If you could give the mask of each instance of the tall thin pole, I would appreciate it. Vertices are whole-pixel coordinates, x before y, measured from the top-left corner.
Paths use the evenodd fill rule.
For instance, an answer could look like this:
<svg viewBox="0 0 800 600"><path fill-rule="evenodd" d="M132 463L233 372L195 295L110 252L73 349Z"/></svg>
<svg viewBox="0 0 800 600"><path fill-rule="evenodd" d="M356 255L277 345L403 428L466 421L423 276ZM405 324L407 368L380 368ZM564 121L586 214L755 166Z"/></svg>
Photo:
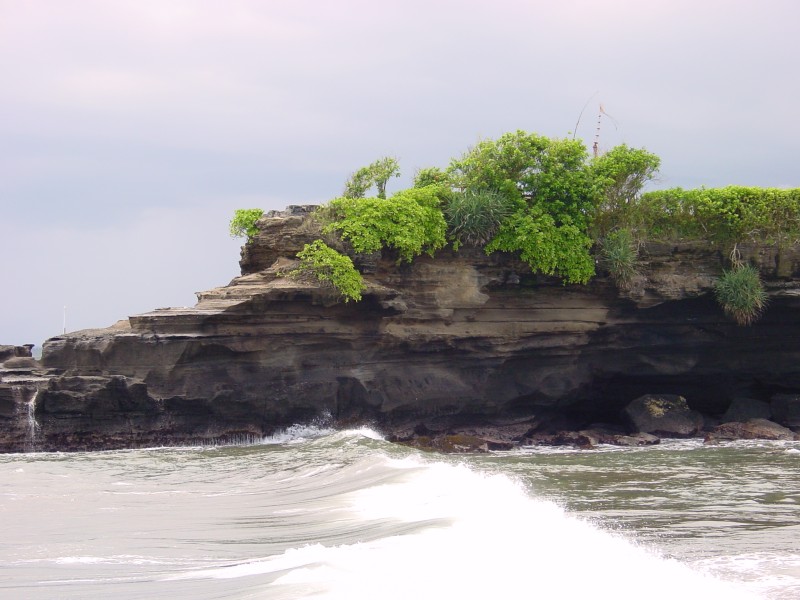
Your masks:
<svg viewBox="0 0 800 600"><path fill-rule="evenodd" d="M63 334L66 334L66 319L67 307L68 306L64 305L63 312Z"/></svg>
<svg viewBox="0 0 800 600"><path fill-rule="evenodd" d="M601 122L601 118L604 111L601 103L600 106L597 121L596 131L595 138L593 144L593 157L597 158L599 151L599 142Z"/></svg>

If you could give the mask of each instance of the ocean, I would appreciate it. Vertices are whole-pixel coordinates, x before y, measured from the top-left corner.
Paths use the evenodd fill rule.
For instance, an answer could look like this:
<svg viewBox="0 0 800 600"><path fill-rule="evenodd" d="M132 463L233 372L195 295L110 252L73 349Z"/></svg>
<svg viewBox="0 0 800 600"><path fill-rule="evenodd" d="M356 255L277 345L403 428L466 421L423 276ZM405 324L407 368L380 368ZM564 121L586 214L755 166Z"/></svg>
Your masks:
<svg viewBox="0 0 800 600"><path fill-rule="evenodd" d="M87 453L26 453L0 456L0 598L27 599L257 599L335 598L340 599L477 599L496 598L633 599L800 598L800 442L737 442L705 447L700 440L670 440L648 448L601 447L590 451L543 447L478 455L433 455L386 442L372 429L342 431L299 426L273 437L232 446L181 447Z"/></svg>

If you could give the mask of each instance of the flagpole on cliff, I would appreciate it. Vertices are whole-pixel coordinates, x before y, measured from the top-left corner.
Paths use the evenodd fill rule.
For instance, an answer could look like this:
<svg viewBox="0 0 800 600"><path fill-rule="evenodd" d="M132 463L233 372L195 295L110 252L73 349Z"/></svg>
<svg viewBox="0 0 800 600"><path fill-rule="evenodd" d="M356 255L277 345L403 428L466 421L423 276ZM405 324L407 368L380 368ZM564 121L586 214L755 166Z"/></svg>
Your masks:
<svg viewBox="0 0 800 600"><path fill-rule="evenodd" d="M68 306L64 305L63 314L63 334L66 334L66 317L67 307Z"/></svg>

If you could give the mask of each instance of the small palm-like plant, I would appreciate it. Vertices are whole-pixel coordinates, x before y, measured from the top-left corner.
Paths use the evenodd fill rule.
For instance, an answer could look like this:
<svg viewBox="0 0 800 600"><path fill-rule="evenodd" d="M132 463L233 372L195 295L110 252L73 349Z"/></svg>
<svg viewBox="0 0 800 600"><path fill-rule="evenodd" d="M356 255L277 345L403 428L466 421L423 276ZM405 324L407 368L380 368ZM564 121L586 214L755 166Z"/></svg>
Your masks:
<svg viewBox="0 0 800 600"><path fill-rule="evenodd" d="M759 276L758 270L749 265L739 265L728 271L724 271L722 275L717 281L715 287L715 293L717 300L722 307L725 313L741 325L749 325L756 321L762 313L767 301L767 296Z"/></svg>
<svg viewBox="0 0 800 600"><path fill-rule="evenodd" d="M455 247L462 245L479 247L487 244L496 234L503 220L509 216L514 210L513 202L505 195L495 190L483 189L479 190L469 190L451 195L444 210L450 236L455 242Z"/></svg>
<svg viewBox="0 0 800 600"><path fill-rule="evenodd" d="M624 289L630 286L634 278L638 273L637 263L638 257L638 245L631 231L627 229L620 229L611 233L603 240L600 253L601 261L619 287Z"/></svg>

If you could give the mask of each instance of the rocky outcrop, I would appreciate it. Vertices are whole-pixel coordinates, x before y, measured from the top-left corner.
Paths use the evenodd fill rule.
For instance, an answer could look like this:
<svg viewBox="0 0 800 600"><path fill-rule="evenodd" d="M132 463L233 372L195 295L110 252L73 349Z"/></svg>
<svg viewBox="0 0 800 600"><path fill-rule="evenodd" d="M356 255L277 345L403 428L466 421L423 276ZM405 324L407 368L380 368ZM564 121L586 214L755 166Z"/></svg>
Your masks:
<svg viewBox="0 0 800 600"><path fill-rule="evenodd" d="M14 358L22 358L31 357L33 345L29 343L29 345L18 346L10 345L0 345L0 364Z"/></svg>
<svg viewBox="0 0 800 600"><path fill-rule="evenodd" d="M753 419L770 419L771 415L770 403L750 398L735 397L726 411L722 416L721 420L723 423L732 422L744 422Z"/></svg>
<svg viewBox="0 0 800 600"><path fill-rule="evenodd" d="M644 395L634 400L626 406L623 413L635 433L647 433L665 436L682 438L694 436L702 430L704 422L703 417L698 411L690 409L685 398L675 395Z"/></svg>
<svg viewBox="0 0 800 600"><path fill-rule="evenodd" d="M688 409L719 418L737 396L767 401L774 395L800 393L800 250L739 247L744 259L760 266L771 299L763 319L747 328L727 320L709 292L725 263L720 252L704 244L650 245L642 249L638 279L622 292L602 273L586 286L564 286L560 281L534 275L513 256L466 248L419 257L410 265L399 265L394 255L353 256L364 272L366 286L361 303L342 303L333 288L284 276L302 245L320 236L319 226L308 219L308 206L262 217L257 237L242 250L242 275L223 287L199 293L195 307L161 309L129 318L108 329L76 332L46 341L38 370L25 366L36 399L33 409L38 449L106 448L260 436L294 423L325 417L340 425L369 422L400 441L470 433L499 445L533 443L564 431L587 431L593 423L609 423L629 438L620 411L643 394L671 394L686 397ZM0 409L14 417L0 423L0 449L20 448L12 421L28 432L27 402L19 399L13 408ZM0 373L0 399L11 396L12 375Z"/></svg>
<svg viewBox="0 0 800 600"><path fill-rule="evenodd" d="M771 421L759 417L742 422L728 422L713 428L706 436L705 441L708 443L728 440L747 439L778 440L791 441L799 439L799 436L789 429Z"/></svg>

